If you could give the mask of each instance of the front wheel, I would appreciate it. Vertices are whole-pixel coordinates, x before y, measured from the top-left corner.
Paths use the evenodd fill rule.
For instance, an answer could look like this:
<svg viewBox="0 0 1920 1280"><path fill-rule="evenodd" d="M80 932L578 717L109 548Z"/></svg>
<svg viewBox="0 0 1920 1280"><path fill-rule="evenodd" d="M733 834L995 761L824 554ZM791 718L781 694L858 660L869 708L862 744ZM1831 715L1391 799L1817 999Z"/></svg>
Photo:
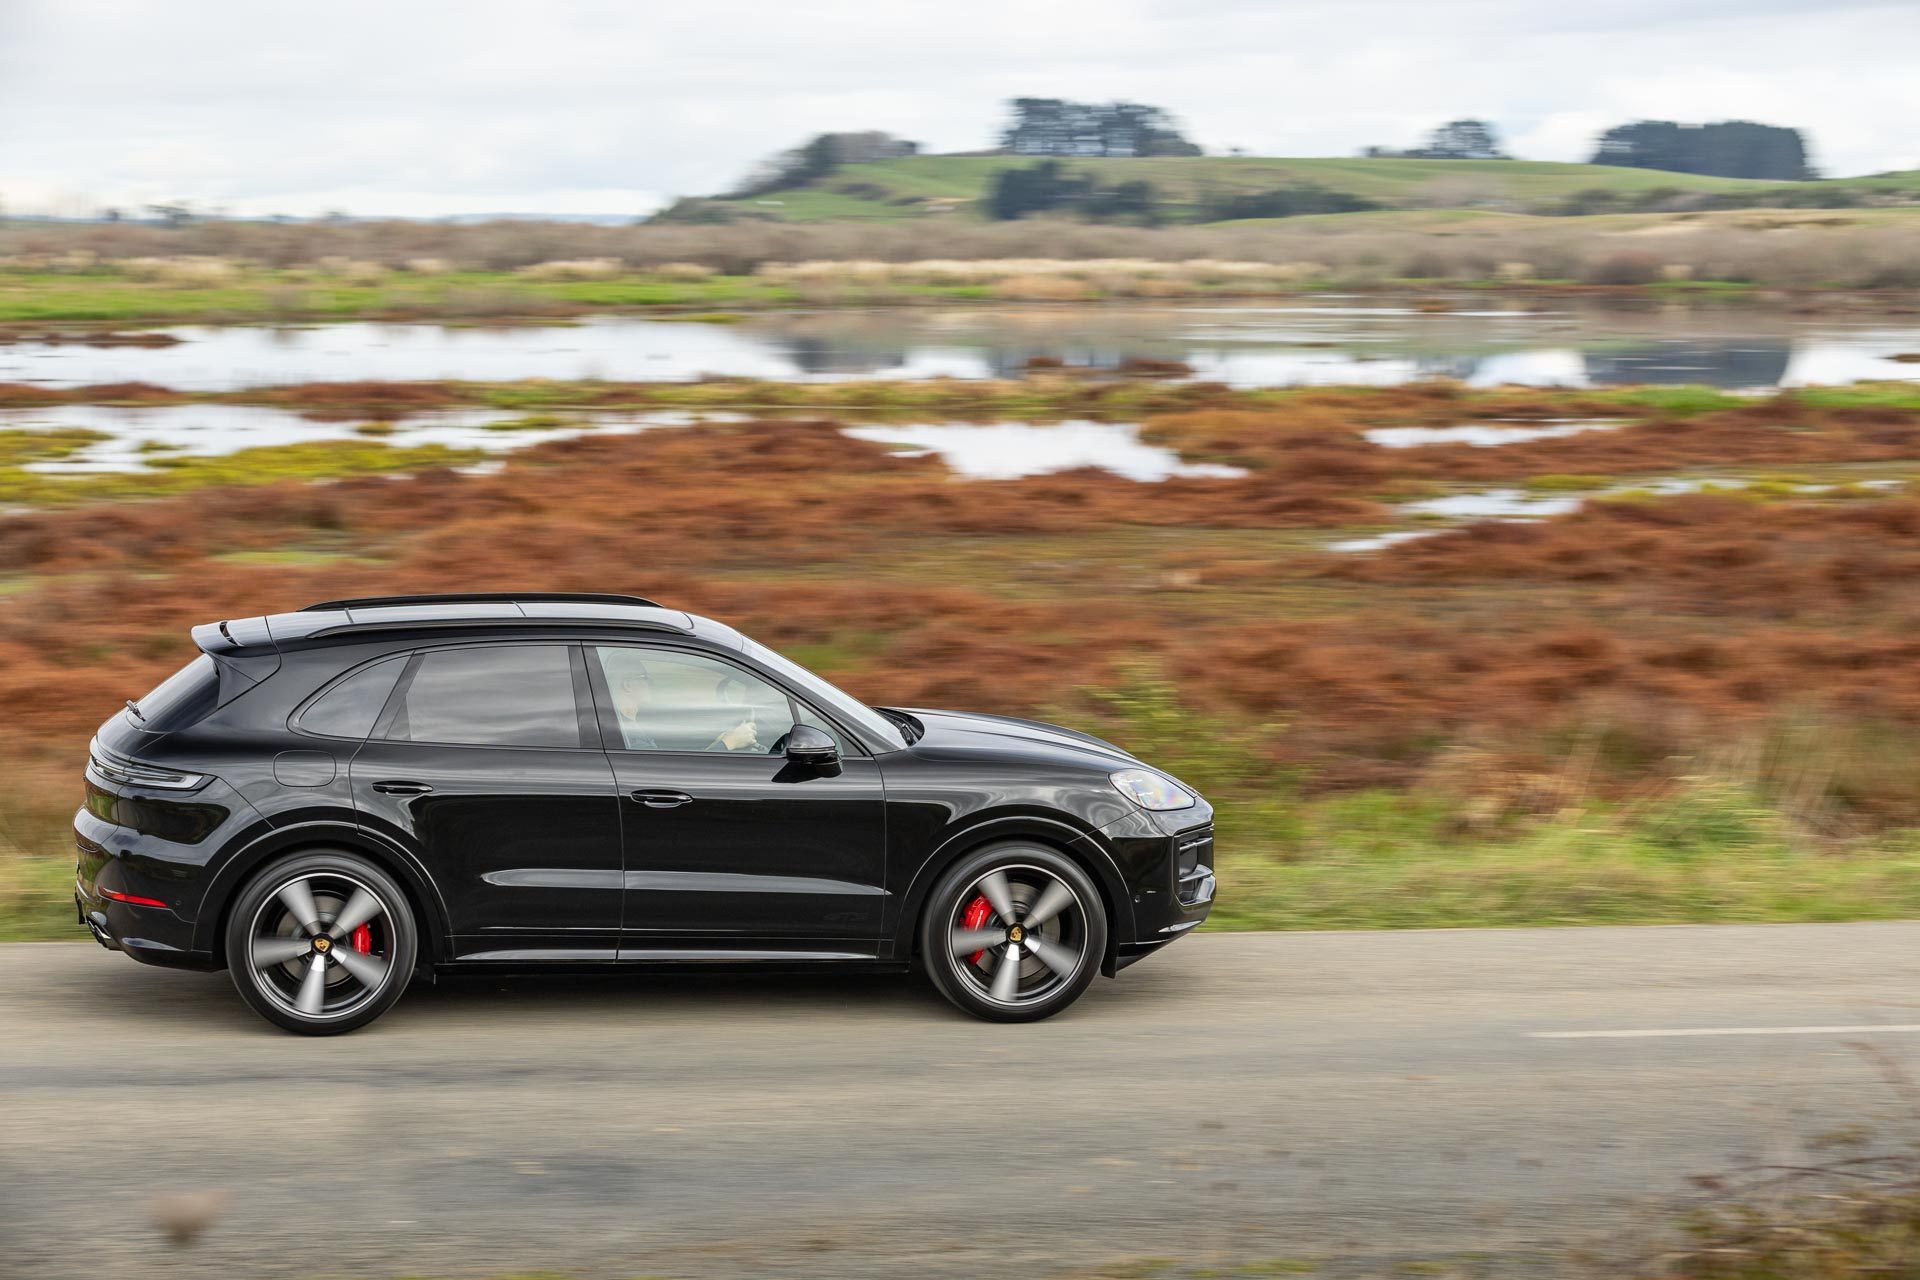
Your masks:
<svg viewBox="0 0 1920 1280"><path fill-rule="evenodd" d="M345 851L309 851L275 861L253 877L237 898L226 929L226 952L233 980L242 998L266 1019L287 1030L308 1035L340 1034L366 1025L399 1000L414 973L418 931L405 895L392 877L368 859Z"/></svg>
<svg viewBox="0 0 1920 1280"><path fill-rule="evenodd" d="M929 976L942 995L964 1011L989 1021L1016 1022L1044 1019L1067 1007L1090 985L1106 952L1108 924L1101 896L1083 869L1063 855L1039 845L996 845L965 857L940 878L928 899L921 925L921 953Z"/></svg>

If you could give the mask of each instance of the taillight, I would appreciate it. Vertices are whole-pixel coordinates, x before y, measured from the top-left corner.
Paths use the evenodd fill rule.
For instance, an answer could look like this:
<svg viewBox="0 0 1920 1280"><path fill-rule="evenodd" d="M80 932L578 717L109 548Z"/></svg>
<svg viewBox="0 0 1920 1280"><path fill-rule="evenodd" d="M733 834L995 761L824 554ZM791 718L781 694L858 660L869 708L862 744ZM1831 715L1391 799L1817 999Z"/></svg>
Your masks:
<svg viewBox="0 0 1920 1280"><path fill-rule="evenodd" d="M111 900L131 905L164 908L169 907L166 902L151 898L123 893L107 889L97 890L102 896Z"/></svg>
<svg viewBox="0 0 1920 1280"><path fill-rule="evenodd" d="M207 775L195 774L137 762L110 755L95 742L89 748L89 765L92 770L111 783L166 790L195 790L209 781Z"/></svg>

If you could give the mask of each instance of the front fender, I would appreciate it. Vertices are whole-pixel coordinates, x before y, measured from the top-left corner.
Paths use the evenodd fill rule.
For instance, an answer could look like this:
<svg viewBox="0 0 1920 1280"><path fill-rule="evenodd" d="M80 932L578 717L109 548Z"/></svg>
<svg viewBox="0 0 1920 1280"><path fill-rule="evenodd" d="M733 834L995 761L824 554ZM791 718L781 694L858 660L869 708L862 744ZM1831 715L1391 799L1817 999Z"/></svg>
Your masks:
<svg viewBox="0 0 1920 1280"><path fill-rule="evenodd" d="M904 959L912 954L923 902L940 876L962 856L986 844L1021 839L1042 842L1072 856L1091 874L1105 898L1109 916L1109 952L1122 941L1132 941L1135 934L1132 897L1113 856L1098 833L1089 833L1058 819L1030 814L1009 814L982 820L946 834L934 851L924 859L898 900L898 914L892 929L894 956Z"/></svg>

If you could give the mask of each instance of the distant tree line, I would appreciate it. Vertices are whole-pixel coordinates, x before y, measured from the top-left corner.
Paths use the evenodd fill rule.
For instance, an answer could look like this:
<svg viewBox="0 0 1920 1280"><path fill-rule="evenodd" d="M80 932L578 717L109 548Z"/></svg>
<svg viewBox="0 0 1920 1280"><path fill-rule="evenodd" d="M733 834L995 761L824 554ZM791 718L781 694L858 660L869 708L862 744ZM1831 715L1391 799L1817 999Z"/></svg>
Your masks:
<svg viewBox="0 0 1920 1280"><path fill-rule="evenodd" d="M1080 103L1058 98L1018 98L1009 103L1014 116L1000 136L1000 150L1016 155L1073 158L1098 157L1193 156L1202 155L1201 148L1184 137L1172 116L1161 108L1127 101L1104 104Z"/></svg>
<svg viewBox="0 0 1920 1280"><path fill-rule="evenodd" d="M1197 220L1205 222L1260 218L1280 218L1307 215L1369 211L1387 207L1377 202L1351 193L1332 190L1320 185L1308 182L1253 192L1216 192L1207 194L1200 201Z"/></svg>
<svg viewBox="0 0 1920 1280"><path fill-rule="evenodd" d="M1060 160L1049 159L1027 166L1002 169L994 175L986 201L986 212L994 220L1010 220L1037 214L1075 215L1091 221L1157 225L1161 219L1159 193L1153 183L1145 180L1129 180L1105 186L1091 174L1069 172Z"/></svg>
<svg viewBox="0 0 1920 1280"><path fill-rule="evenodd" d="M1814 178L1803 136L1797 129L1736 120L1693 126L1666 121L1640 121L1614 127L1601 136L1592 163L1756 180L1800 181Z"/></svg>
<svg viewBox="0 0 1920 1280"><path fill-rule="evenodd" d="M1757 180L1799 181L1817 176L1809 164L1804 136L1797 129L1735 120L1694 126L1665 121L1638 121L1610 128L1600 138L1590 163ZM1361 153L1371 158L1410 158L1452 160L1490 160L1511 158L1502 148L1494 126L1483 120L1461 119L1437 127L1422 146L1402 151L1373 145Z"/></svg>
<svg viewBox="0 0 1920 1280"><path fill-rule="evenodd" d="M1047 159L1025 166L1002 169L992 179L984 207L990 219L1009 220L1036 215L1069 216L1093 222L1153 226L1172 220L1205 222L1372 210L1385 207L1368 199L1305 182L1261 191L1219 191L1204 193L1193 205L1175 206L1150 180L1134 179L1105 184L1094 173L1071 171L1061 160Z"/></svg>
<svg viewBox="0 0 1920 1280"><path fill-rule="evenodd" d="M1022 97L1010 101L1011 118L999 135L998 154L1036 158L1036 164L997 170L983 204L988 217L1003 221L1041 214L1136 225L1156 225L1168 221L1214 221L1360 211L1389 206L1306 182L1257 191L1210 191L1193 198L1169 198L1144 177L1115 181L1066 167L1065 160L1202 155L1166 109L1138 102L1084 103L1061 98ZM1666 121L1638 121L1608 129L1598 141L1593 163L1756 180L1797 180L1814 177L1803 136L1797 129L1738 121L1689 126ZM799 188L830 189L856 198L900 204L924 203L916 194L899 194L877 180L828 181L840 168L916 156L919 145L881 130L822 133L761 163L735 190L720 198L681 200L654 217L656 221L719 222L778 215L734 202ZM1534 207L1535 212L1566 213L1730 207L1764 204L1831 207L1887 201L1872 190L1808 189L1804 195L1765 193L1719 197L1664 188L1629 194L1597 188ZM1509 160L1495 125L1483 119L1463 118L1443 123L1415 149L1365 148L1367 157L1443 160Z"/></svg>
<svg viewBox="0 0 1920 1280"><path fill-rule="evenodd" d="M725 198L747 198L816 182L846 165L871 163L919 154L919 144L881 131L823 132L797 147L776 154L756 167L740 185Z"/></svg>
<svg viewBox="0 0 1920 1280"><path fill-rule="evenodd" d="M1370 158L1407 158L1457 160L1499 160L1512 158L1501 149L1494 126L1487 122L1474 119L1462 119L1447 123L1433 130L1423 146L1407 150L1395 150L1376 146L1365 148L1362 154Z"/></svg>

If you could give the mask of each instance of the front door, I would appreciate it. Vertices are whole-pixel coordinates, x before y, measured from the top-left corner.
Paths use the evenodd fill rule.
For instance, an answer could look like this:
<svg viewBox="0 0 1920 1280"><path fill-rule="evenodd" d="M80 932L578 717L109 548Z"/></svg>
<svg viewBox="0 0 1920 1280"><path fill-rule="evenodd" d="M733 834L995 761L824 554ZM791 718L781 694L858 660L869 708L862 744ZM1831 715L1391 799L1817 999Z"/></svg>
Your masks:
<svg viewBox="0 0 1920 1280"><path fill-rule="evenodd" d="M620 814L612 767L600 747L580 649L564 644L485 644L426 650L411 659L371 736L351 762L351 784L360 821L415 849L445 896L458 957L509 960L611 960L618 945L621 903Z"/></svg>
<svg viewBox="0 0 1920 1280"><path fill-rule="evenodd" d="M607 751L617 780L625 856L623 958L660 958L693 950L724 959L731 952L871 956L879 942L884 912L884 798L878 765L851 738L758 673L715 656L663 646L605 645L588 649ZM841 742L842 760L836 772L792 764L780 750L796 719L824 728Z"/></svg>

